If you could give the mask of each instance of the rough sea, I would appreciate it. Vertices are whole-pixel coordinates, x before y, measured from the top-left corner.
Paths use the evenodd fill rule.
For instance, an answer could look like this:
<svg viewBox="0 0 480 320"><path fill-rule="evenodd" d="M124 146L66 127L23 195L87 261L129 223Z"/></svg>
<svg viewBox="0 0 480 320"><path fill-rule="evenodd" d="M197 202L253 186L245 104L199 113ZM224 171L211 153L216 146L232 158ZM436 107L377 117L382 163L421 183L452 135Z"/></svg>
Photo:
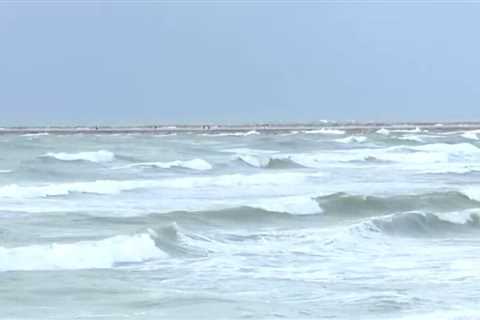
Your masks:
<svg viewBox="0 0 480 320"><path fill-rule="evenodd" d="M0 319L297 319L480 319L480 131L442 129L437 130L419 128L345 131L331 128L305 131L180 132L169 134L140 133L0 134Z"/></svg>

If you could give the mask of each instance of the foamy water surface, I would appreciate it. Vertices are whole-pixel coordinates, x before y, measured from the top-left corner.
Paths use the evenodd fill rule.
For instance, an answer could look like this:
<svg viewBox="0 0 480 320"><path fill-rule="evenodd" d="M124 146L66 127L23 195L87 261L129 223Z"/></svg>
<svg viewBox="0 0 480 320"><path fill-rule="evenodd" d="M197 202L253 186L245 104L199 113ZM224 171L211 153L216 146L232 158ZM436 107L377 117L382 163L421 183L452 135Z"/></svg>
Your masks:
<svg viewBox="0 0 480 320"><path fill-rule="evenodd" d="M438 130L413 129L395 130L386 128L356 132L331 128L304 131L270 132L247 131L162 134L0 134L0 319L199 319L274 319L480 319L480 133L474 130L449 132L439 126Z"/></svg>

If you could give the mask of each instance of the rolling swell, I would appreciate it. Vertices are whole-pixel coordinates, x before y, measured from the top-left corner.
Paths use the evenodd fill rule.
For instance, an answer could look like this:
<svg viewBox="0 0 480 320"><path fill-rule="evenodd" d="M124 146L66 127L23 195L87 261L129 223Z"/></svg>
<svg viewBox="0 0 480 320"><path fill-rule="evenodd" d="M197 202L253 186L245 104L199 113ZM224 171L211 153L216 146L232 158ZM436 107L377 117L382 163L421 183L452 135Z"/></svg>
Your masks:
<svg viewBox="0 0 480 320"><path fill-rule="evenodd" d="M419 210L425 210L435 212L446 212L480 207L480 202L467 196L464 193L455 191L448 191L446 192L440 192L420 194L387 196L383 197L376 196L354 195L343 193L337 193L316 198L316 200L323 210L325 215L344 216L348 216L352 217L359 216L368 216L383 215L392 213Z"/></svg>
<svg viewBox="0 0 480 320"><path fill-rule="evenodd" d="M431 213L413 212L405 212L407 213L396 214L389 217L374 219L371 222L382 232L389 235L400 236L422 237L431 236L446 236L454 234L474 234L480 232L480 218L478 214L466 212L462 213L458 212L449 216L436 215Z"/></svg>

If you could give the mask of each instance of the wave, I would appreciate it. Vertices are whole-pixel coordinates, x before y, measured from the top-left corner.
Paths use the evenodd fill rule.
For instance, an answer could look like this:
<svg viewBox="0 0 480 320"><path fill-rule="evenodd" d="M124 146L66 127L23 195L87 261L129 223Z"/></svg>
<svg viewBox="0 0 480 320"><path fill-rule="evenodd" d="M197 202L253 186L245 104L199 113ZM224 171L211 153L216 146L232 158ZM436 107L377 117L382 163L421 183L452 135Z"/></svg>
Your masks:
<svg viewBox="0 0 480 320"><path fill-rule="evenodd" d="M289 136L296 135L300 133L300 131L296 130L292 130L294 131L290 131L285 133L280 133L279 136Z"/></svg>
<svg viewBox="0 0 480 320"><path fill-rule="evenodd" d="M12 170L5 169L1 169L3 170L0 170L0 174L7 174L12 172Z"/></svg>
<svg viewBox="0 0 480 320"><path fill-rule="evenodd" d="M62 161L87 161L99 163L102 162L109 162L115 160L115 154L109 151L103 150L91 152L67 153L62 152L56 153L51 152L44 155L44 157L54 158L54 159Z"/></svg>
<svg viewBox="0 0 480 320"><path fill-rule="evenodd" d="M228 187L245 188L258 186L272 188L293 184L298 184L303 183L308 176L302 173L288 172L283 172L279 174L264 173L247 175L243 174L230 174L214 176L181 177L177 178L170 178L155 180L100 180L81 182L73 182L55 183L35 185L23 185L11 184L0 187L0 198L10 198L14 199L33 198L39 198L55 196L65 196L74 193L99 194L116 194L121 192L139 189L162 188L188 189L206 187L215 187L219 188Z"/></svg>
<svg viewBox="0 0 480 320"><path fill-rule="evenodd" d="M346 133L344 130L333 129L321 128L322 129L314 130L309 130L303 131L303 133L308 134L317 134L336 135L342 135Z"/></svg>
<svg viewBox="0 0 480 320"><path fill-rule="evenodd" d="M401 129L393 130L390 132L401 133L415 133L428 132L428 130L424 129L419 128L421 127L416 127L413 129Z"/></svg>
<svg viewBox="0 0 480 320"><path fill-rule="evenodd" d="M35 245L10 248L0 247L0 271L35 270L87 269L111 268L125 264L140 263L155 259L166 257L166 253L158 248L154 237L151 233L141 233L143 234L117 236L97 241L83 241L71 243L55 243L43 245Z"/></svg>
<svg viewBox="0 0 480 320"><path fill-rule="evenodd" d="M479 140L478 134L480 133L480 130L473 130L471 131L466 131L460 136L462 137L469 140Z"/></svg>
<svg viewBox="0 0 480 320"><path fill-rule="evenodd" d="M367 139L367 137L363 136L350 136L340 139L336 139L335 141L342 143L348 144L353 143L362 143L366 141Z"/></svg>
<svg viewBox="0 0 480 320"><path fill-rule="evenodd" d="M380 218L374 219L370 222L381 232L391 235L407 236L422 237L427 236L457 234L472 231L478 232L480 225L480 217L477 212L472 212L467 211L463 212L452 212L447 215L419 212L407 212Z"/></svg>
<svg viewBox="0 0 480 320"><path fill-rule="evenodd" d="M375 132L378 134L379 134L387 136L390 135L390 130L383 128L380 129Z"/></svg>
<svg viewBox="0 0 480 320"><path fill-rule="evenodd" d="M250 166L258 168L274 169L302 168L300 167L304 167L298 163L287 157L284 158L280 157L277 158L273 157L262 157L246 154L248 155L240 155L237 159L242 162Z"/></svg>
<svg viewBox="0 0 480 320"><path fill-rule="evenodd" d="M465 153L463 154L476 153L474 154L480 153L480 149L474 145L469 143L458 143L454 144L440 143L435 143L429 144L419 146L411 147L405 147L408 149L420 151L438 152L453 153Z"/></svg>
<svg viewBox="0 0 480 320"><path fill-rule="evenodd" d="M337 155L343 162L360 161L365 161L373 159L381 161L409 163L415 164L432 163L449 163L457 161L475 161L480 159L480 149L474 145L467 143L448 144L444 143L435 143L417 146L410 146L404 145L385 148L373 149L359 149L342 152L340 157Z"/></svg>
<svg viewBox="0 0 480 320"><path fill-rule="evenodd" d="M145 162L135 163L127 165L115 167L111 169L126 169L138 167L146 167L166 169L173 168L184 168L194 170L198 170L202 171L209 170L213 168L211 164L205 160L201 159L194 159L190 160L185 161L179 160L168 162Z"/></svg>
<svg viewBox="0 0 480 320"><path fill-rule="evenodd" d="M155 133L154 136L155 137L159 138L164 137L178 136L177 135L177 133L171 133L165 134Z"/></svg>
<svg viewBox="0 0 480 320"><path fill-rule="evenodd" d="M50 134L47 132L44 132L40 133L35 133L23 134L20 136L25 137L34 137L43 136L47 136Z"/></svg>
<svg viewBox="0 0 480 320"><path fill-rule="evenodd" d="M403 140L410 141L419 142L421 143L425 141L421 138L421 137L417 135L409 134L410 135L405 135L398 137L399 140Z"/></svg>
<svg viewBox="0 0 480 320"><path fill-rule="evenodd" d="M250 130L252 131L242 132L229 132L211 133L207 133L199 134L202 136L215 137L234 136L245 136L258 135L261 133L255 130Z"/></svg>
<svg viewBox="0 0 480 320"><path fill-rule="evenodd" d="M480 204L480 189L476 188L472 188L459 191L454 191L436 192L420 194L412 194L389 196L382 197L378 196L355 195L344 193L336 193L325 196L317 197L316 200L323 211L325 215L344 216L353 217L383 215L392 213L419 210L428 210L436 212L444 212L469 209L478 207Z"/></svg>
<svg viewBox="0 0 480 320"><path fill-rule="evenodd" d="M115 194L124 191L147 187L152 184L147 181L135 180L126 181L104 180L95 180L97 181L85 182L79 182L36 185L23 186L15 184L7 185L0 187L0 198L7 198L19 199L28 198L40 198L56 196L65 196L74 193L108 194Z"/></svg>

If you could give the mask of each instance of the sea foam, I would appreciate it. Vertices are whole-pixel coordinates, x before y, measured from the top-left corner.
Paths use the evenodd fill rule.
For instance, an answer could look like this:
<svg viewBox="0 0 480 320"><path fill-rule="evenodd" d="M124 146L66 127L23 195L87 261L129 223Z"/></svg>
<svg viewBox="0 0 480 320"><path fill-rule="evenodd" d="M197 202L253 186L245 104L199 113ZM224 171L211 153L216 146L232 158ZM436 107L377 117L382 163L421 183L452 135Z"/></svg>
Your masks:
<svg viewBox="0 0 480 320"><path fill-rule="evenodd" d="M35 270L89 269L110 268L123 264L140 263L149 260L165 257L167 255L155 245L155 241L149 233L141 233L143 234L117 236L97 241L85 241L70 243L55 243L43 245L35 245L10 248L0 247L0 271Z"/></svg>
<svg viewBox="0 0 480 320"><path fill-rule="evenodd" d="M102 162L109 162L114 160L115 156L112 152L105 150L98 150L100 151L86 152L71 153L59 152L60 153L49 152L43 156L56 159L62 161L87 161L99 163Z"/></svg>

